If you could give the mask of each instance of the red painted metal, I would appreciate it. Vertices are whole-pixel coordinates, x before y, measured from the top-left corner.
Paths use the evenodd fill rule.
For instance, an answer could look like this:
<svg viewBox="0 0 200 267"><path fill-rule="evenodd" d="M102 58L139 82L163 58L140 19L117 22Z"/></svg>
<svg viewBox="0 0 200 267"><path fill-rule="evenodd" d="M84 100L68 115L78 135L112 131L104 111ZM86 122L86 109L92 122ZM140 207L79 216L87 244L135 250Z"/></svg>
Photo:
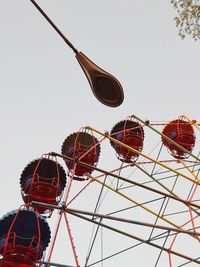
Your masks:
<svg viewBox="0 0 200 267"><path fill-rule="evenodd" d="M174 120L168 123L164 128L162 132L165 135L190 152L192 152L193 148L195 144L195 139L196 139L193 127L190 123L180 118L181 119ZM163 137L162 136L162 141L164 145L168 148L169 153L174 157L178 159L184 159L190 156L186 153L184 151L177 147L168 140L167 140Z"/></svg>
<svg viewBox="0 0 200 267"><path fill-rule="evenodd" d="M70 229L69 221L68 221L66 213L64 213L65 222L67 227L67 229L69 236L70 241L73 253L76 265L76 267L80 267L80 266L77 253L76 250L75 244L74 241L72 234L71 227Z"/></svg>
<svg viewBox="0 0 200 267"><path fill-rule="evenodd" d="M48 258L47 256L49 263L51 260L51 259L55 245L57 237L61 222L64 211L62 211L59 213L59 217L56 226L55 230L51 244L48 255ZM64 198L63 196L63 200L62 204L65 205L66 205L70 192L74 178L74 175L76 167L77 164L75 163L72 170L69 178L70 178L65 194ZM78 258L75 257L75 261L78 262ZM72 247L74 253L74 249L72 245ZM67 225L67 229L69 226L70 225ZM73 255L76 255L76 251L75 254ZM79 265L76 266L79 267ZM65 220L66 222L66 217ZM71 235L70 238L72 237ZM72 239L71 242L72 244Z"/></svg>
<svg viewBox="0 0 200 267"><path fill-rule="evenodd" d="M86 132L76 132L67 137L64 142L62 146L62 154L70 157L74 158L74 162L66 160L65 161L69 171L72 170L75 163L76 159L78 159L85 163L89 164L93 166L96 166L99 158L100 152L100 145L97 139L92 135ZM92 172L92 169L90 168L85 167L77 165L74 171L74 178L72 179L82 181L87 180L89 176Z"/></svg>
<svg viewBox="0 0 200 267"><path fill-rule="evenodd" d="M22 197L26 205L32 201L42 201L46 203L57 205L59 204L64 189L66 184L66 175L64 170L60 164L55 159L55 161L51 159L42 157L42 158L36 160L31 162L28 166L26 166L22 173L20 181ZM46 214L51 215L52 211L39 207L38 212L42 214Z"/></svg>
<svg viewBox="0 0 200 267"><path fill-rule="evenodd" d="M143 127L137 122L130 119L127 119L116 124L111 131L111 136L116 139L125 144L139 151L142 151L143 147L144 135ZM138 159L138 154L134 153L123 147L111 141L111 144L115 150L119 159L123 162L129 163L134 162Z"/></svg>
<svg viewBox="0 0 200 267"><path fill-rule="evenodd" d="M0 236L0 254L2 258L0 262L0 266L7 267L7 266L20 267L29 267L36 266L37 260L42 259L45 248L47 244L42 242L49 242L50 236L50 231L46 222L40 223L45 220L32 210L28 210L27 208L22 206L16 211L9 213L2 218L1 223L0 235L4 232L4 236ZM41 231L46 231L42 233L43 238L41 238ZM44 241L44 235L47 240L48 241ZM32 223L29 227L30 221L30 219Z"/></svg>

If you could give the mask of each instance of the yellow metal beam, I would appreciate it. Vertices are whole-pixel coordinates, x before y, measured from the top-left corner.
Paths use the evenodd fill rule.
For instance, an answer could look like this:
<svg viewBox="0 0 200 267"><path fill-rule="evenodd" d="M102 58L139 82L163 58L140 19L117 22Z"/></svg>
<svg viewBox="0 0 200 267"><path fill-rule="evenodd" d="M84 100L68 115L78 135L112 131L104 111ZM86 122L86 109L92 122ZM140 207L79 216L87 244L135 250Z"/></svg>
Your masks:
<svg viewBox="0 0 200 267"><path fill-rule="evenodd" d="M127 149L132 152L144 157L145 158L161 166L162 167L167 169L173 172L178 175L179 175L195 184L200 184L200 181L197 180L197 181L194 180L188 176L168 166L145 154L133 148L132 148L116 139L110 136L109 134L103 133L96 129L90 126L86 126L86 128L90 129L95 132L107 138L113 142Z"/></svg>
<svg viewBox="0 0 200 267"><path fill-rule="evenodd" d="M199 131L200 129L200 128L196 123L196 121L190 119L187 115L183 115L184 118L193 125L194 125L194 127L198 129Z"/></svg>
<svg viewBox="0 0 200 267"><path fill-rule="evenodd" d="M178 229L184 230L181 227L162 216L161 216L154 211L148 208L135 200L134 199L119 191L118 191L110 186L101 181L97 178L92 176L90 176L92 180L93 180L107 188L114 192L120 196L124 198L138 206L155 216L159 218L165 222L169 224ZM192 233L191 236L193 236Z"/></svg>
<svg viewBox="0 0 200 267"><path fill-rule="evenodd" d="M199 177L198 179L194 172L190 170L190 169L183 160L179 160L179 161L188 171L194 178L194 179L199 181Z"/></svg>
<svg viewBox="0 0 200 267"><path fill-rule="evenodd" d="M175 145L175 146L179 148L183 151L188 154L192 157L198 161L200 161L200 158L193 154L182 146L174 141L174 140L165 135L161 132L157 130L157 129L153 127L149 124L148 124L140 118L135 115L132 115L132 117L139 121L149 128L151 129L158 134L167 140L171 143ZM185 117L186 118L187 118L186 114Z"/></svg>

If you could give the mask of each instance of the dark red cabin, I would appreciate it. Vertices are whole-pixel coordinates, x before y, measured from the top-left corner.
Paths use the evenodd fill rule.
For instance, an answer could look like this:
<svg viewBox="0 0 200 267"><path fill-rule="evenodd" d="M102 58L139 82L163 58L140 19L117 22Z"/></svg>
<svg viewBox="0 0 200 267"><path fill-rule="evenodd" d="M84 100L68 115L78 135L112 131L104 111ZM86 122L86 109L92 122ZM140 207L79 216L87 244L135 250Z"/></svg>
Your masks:
<svg viewBox="0 0 200 267"><path fill-rule="evenodd" d="M97 139L92 135L86 132L78 132L72 134L66 138L62 146L61 153L66 156L71 157L71 158L80 160L80 161L91 165L92 166L96 166L97 163L99 158L100 152L100 144L99 144ZM90 168L84 167L80 165L77 164L76 168L74 170L74 177L72 177L76 180L82 181L88 179L89 175L94 171ZM69 160L65 160L67 166L69 170L73 170L74 166L74 161Z"/></svg>
<svg viewBox="0 0 200 267"><path fill-rule="evenodd" d="M111 131L110 136L134 149L139 150L137 151L142 151L143 147L144 135L144 131L142 126L137 122L130 119L131 120L125 120L120 122L115 125ZM111 140L111 144L115 150L119 159L123 162L129 163L134 162L138 159L138 154L130 151L126 148L125 148L118 144L112 141Z"/></svg>
<svg viewBox="0 0 200 267"><path fill-rule="evenodd" d="M192 152L193 148L195 144L195 139L196 139L194 130L191 124L188 122L181 119L177 119L170 122L165 126L162 132L165 135L190 152ZM166 138L162 137L162 141L164 145L168 148L168 150L172 156L178 159L184 159L190 156L189 155L189 154L185 152L180 148L177 147L168 140Z"/></svg>
<svg viewBox="0 0 200 267"><path fill-rule="evenodd" d="M32 267L36 266L36 262L42 259L45 251L50 241L51 232L49 227L45 219L39 214L32 210L22 209L17 210L7 213L4 217L0 219L0 254L2 257L0 261L0 266L5 267Z"/></svg>
<svg viewBox="0 0 200 267"><path fill-rule="evenodd" d="M37 201L55 205L59 203L63 192L66 185L66 174L62 166L56 161L46 158L40 158L42 159L37 159L28 164L23 171L21 175L20 181L21 189L22 196L25 204L29 203L32 201ZM37 207L37 211L42 214L47 213L51 214L51 210L41 207Z"/></svg>

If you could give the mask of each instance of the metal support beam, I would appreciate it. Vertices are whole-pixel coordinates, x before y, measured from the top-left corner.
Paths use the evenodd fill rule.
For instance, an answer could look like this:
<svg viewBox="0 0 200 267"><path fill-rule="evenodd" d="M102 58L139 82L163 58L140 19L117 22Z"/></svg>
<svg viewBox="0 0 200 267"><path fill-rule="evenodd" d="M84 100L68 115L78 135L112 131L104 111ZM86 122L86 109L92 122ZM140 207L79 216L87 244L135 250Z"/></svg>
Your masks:
<svg viewBox="0 0 200 267"><path fill-rule="evenodd" d="M57 263L56 263L45 261L39 261L36 263L41 264L42 264L42 267L48 266L63 267L76 267L74 266L65 265Z"/></svg>
<svg viewBox="0 0 200 267"><path fill-rule="evenodd" d="M174 228L160 225L143 222L117 217L104 214L95 213L81 210L73 209L66 208L65 206L58 206L41 202L33 201L32 200L31 205L38 207L36 206L39 206L52 209L60 210L67 213L72 214L76 213L90 216L98 218L106 219L116 221L132 224L154 228L161 229L167 231L171 231L179 233L187 234L195 236L200 236L200 233L196 232L189 231L181 229Z"/></svg>
<svg viewBox="0 0 200 267"><path fill-rule="evenodd" d="M200 205L197 204L192 202L187 201L172 195L165 193L161 191L139 183L120 176L111 172L98 168L78 160L76 157L76 159L60 154L56 152L51 152L50 155L60 157L67 160L74 161L79 165L85 167L92 169L105 174L105 175L109 175L113 177L123 181L139 187L153 192L175 200L180 202L186 205L187 206L192 206L196 208L200 209Z"/></svg>
<svg viewBox="0 0 200 267"><path fill-rule="evenodd" d="M146 240L134 235L128 233L112 227L110 226L85 217L79 214L74 213L70 213L74 216L78 217L82 219L93 223L97 225L99 225L105 228L113 231L128 237L141 242L145 244L149 245L158 249L160 249L168 253L170 253L174 255L185 259L195 263L200 264L200 260L196 259L186 255L170 249L160 246L154 243L149 240Z"/></svg>
<svg viewBox="0 0 200 267"><path fill-rule="evenodd" d="M133 148L132 148L124 143L110 136L109 134L105 133L102 132L90 126L86 126L85 128L95 132L105 137L115 143L121 146L122 147L126 148L126 149L151 161L168 170L173 172L190 181L193 183L200 184L200 181L197 181L192 179L188 176L174 169L151 157ZM199 162L200 160L199 158L195 156L195 159L198 159Z"/></svg>
<svg viewBox="0 0 200 267"><path fill-rule="evenodd" d="M173 140L156 129L149 124L147 123L143 120L135 115L130 116L132 117L139 121L155 132L164 138L177 147L183 151L188 154L192 157L198 161L200 161L200 157L199 159L196 155L193 154L189 151L180 145L178 144ZM187 116L185 114L184 117L189 120Z"/></svg>

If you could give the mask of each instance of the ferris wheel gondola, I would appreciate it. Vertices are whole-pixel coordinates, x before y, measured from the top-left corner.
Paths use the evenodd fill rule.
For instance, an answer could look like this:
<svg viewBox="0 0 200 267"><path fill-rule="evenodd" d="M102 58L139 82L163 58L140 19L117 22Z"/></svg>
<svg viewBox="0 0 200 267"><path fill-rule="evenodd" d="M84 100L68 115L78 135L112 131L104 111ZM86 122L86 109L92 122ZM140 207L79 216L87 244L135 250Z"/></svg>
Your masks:
<svg viewBox="0 0 200 267"><path fill-rule="evenodd" d="M8 213L0 219L0 255L2 256L0 266L6 267L10 266L21 267L32 267L36 266L36 262L43 258L44 253L49 244L50 240L51 233L48 224L44 218L33 210L25 208L24 209L20 208L19 210L12 211Z"/></svg>
<svg viewBox="0 0 200 267"><path fill-rule="evenodd" d="M33 161L26 166L23 171L20 178L21 193L25 204L27 204L33 201L38 201L50 204L57 205L59 204L63 192L66 185L66 174L62 166L55 160L50 159L42 157ZM49 213L49 217L51 214L51 210L46 209L40 206L37 211L42 214L46 214Z"/></svg>
<svg viewBox="0 0 200 267"><path fill-rule="evenodd" d="M139 123L135 121L130 118L126 120L121 121L114 126L111 131L110 135L114 138L130 147L139 151L142 151L143 147L144 137L144 132L143 128L140 123ZM130 151L130 150L119 145L112 141L110 141L110 142L112 146L115 150L119 159L123 162L129 163L134 162L138 159L138 154Z"/></svg>
<svg viewBox="0 0 200 267"><path fill-rule="evenodd" d="M65 160L65 162L69 171L73 169L76 161L76 159L80 160L85 163L89 164L92 166L96 166L98 162L100 153L100 145L97 139L91 134L85 131L81 132L82 131L71 134L67 137L64 142L62 146L61 153L66 156L70 157L74 159L74 161L70 160ZM74 170L73 180L74 179L75 180L82 181L87 180L89 176L92 172L91 168L84 167L78 164Z"/></svg>
<svg viewBox="0 0 200 267"><path fill-rule="evenodd" d="M180 119L173 120L168 123L164 128L162 132L164 135L168 137L174 141L179 145L190 152L192 152L195 142L196 139L195 134L193 127L190 122L183 120L183 118L178 118ZM184 151L172 143L164 137L162 137L162 141L164 145L168 148L169 153L174 157L178 159L184 159L189 157L189 154Z"/></svg>

